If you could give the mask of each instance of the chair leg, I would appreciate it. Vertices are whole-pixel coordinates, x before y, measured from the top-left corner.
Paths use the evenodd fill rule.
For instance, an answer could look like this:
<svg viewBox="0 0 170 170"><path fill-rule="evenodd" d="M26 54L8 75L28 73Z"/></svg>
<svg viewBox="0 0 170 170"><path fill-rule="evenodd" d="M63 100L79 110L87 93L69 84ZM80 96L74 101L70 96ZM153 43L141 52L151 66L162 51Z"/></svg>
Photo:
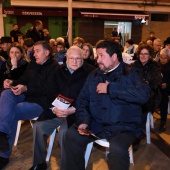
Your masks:
<svg viewBox="0 0 170 170"><path fill-rule="evenodd" d="M154 121L153 114L152 113L148 113L150 114L150 124L152 129L154 129Z"/></svg>
<svg viewBox="0 0 170 170"><path fill-rule="evenodd" d="M91 142L87 145L85 153L85 169L86 169L90 156L92 150L93 144L93 142Z"/></svg>
<svg viewBox="0 0 170 170"><path fill-rule="evenodd" d="M46 159L46 162L49 162L50 158L53 145L56 133L56 129L55 129L52 134L51 134L49 143L48 148Z"/></svg>
<svg viewBox="0 0 170 170"><path fill-rule="evenodd" d="M17 145L20 131L22 120L19 120L18 122L16 134L14 144L15 147Z"/></svg>
<svg viewBox="0 0 170 170"><path fill-rule="evenodd" d="M134 165L133 152L133 150L132 145L131 145L128 150L129 152L130 159L130 163Z"/></svg>
<svg viewBox="0 0 170 170"><path fill-rule="evenodd" d="M151 115L150 111L147 115L146 128L146 135L147 143L150 144L151 143L150 134L150 113Z"/></svg>

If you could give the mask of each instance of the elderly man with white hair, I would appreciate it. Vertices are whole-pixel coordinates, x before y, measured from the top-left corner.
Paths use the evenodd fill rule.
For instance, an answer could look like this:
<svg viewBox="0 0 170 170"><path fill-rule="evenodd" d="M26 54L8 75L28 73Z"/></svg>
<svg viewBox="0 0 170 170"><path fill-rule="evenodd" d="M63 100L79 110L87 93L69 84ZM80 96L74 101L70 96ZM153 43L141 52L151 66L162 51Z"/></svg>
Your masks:
<svg viewBox="0 0 170 170"><path fill-rule="evenodd" d="M61 150L61 169L65 169L65 148L63 147L65 140L65 135L67 128L71 126L75 121L76 100L80 92L89 73L94 67L84 62L83 64L83 58L82 51L78 46L73 46L68 49L66 56L67 58L66 64L61 65L60 67L55 70L56 92L55 96L70 103L70 106L66 109L61 109L61 107L56 106L44 111L44 113L34 125L33 130L34 135L33 136L34 140L33 147L34 145L33 158L33 166L29 170L47 170L46 157L47 151L46 153L47 140L48 136L50 136L54 130L60 126L60 130L58 135L58 139L60 144Z"/></svg>

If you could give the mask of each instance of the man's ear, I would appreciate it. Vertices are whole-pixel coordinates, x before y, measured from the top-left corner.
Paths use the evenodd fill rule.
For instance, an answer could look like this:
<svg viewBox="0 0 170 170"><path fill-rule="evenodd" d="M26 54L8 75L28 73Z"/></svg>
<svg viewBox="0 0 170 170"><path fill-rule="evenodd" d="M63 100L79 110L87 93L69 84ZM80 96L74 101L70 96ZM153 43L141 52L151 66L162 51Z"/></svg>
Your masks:
<svg viewBox="0 0 170 170"><path fill-rule="evenodd" d="M48 56L49 56L50 52L49 50L45 50L45 55Z"/></svg>
<svg viewBox="0 0 170 170"><path fill-rule="evenodd" d="M113 61L116 61L117 59L117 54L115 52L112 56Z"/></svg>

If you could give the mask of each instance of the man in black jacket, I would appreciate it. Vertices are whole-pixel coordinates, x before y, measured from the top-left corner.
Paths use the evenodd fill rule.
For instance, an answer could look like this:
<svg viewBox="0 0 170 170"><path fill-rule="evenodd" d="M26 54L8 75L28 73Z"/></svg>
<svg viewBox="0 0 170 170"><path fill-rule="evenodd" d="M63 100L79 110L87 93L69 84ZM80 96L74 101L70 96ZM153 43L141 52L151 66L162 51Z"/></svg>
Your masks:
<svg viewBox="0 0 170 170"><path fill-rule="evenodd" d="M34 26L27 30L26 34L26 38L32 38L35 44L38 40L39 41L45 40L43 30L42 32L43 26L43 25L42 21L38 20L37 19L34 23Z"/></svg>
<svg viewBox="0 0 170 170"><path fill-rule="evenodd" d="M47 42L39 41L34 46L34 54L36 61L32 61L28 66L28 68L19 80L15 81L7 79L4 82L4 86L5 90L1 93L0 104L0 145L0 170L9 162L9 158L12 150L12 145L14 141L18 120L23 120L32 119L40 116L45 109L48 108L51 102L49 96L53 93L52 89L54 84L53 81L54 79L53 74L55 69L58 65L55 60L52 59L51 50Z"/></svg>
<svg viewBox="0 0 170 170"><path fill-rule="evenodd" d="M46 155L46 151L47 139L56 128L60 126L59 135L58 139L61 147L61 169L65 169L65 150L63 146L66 132L68 127L74 123L75 121L76 100L79 93L82 88L87 77L89 73L94 67L84 62L83 61L82 50L76 46L71 46L67 52L67 59L66 64L61 65L60 67L56 69L55 77L56 83L56 88L55 96L63 100L64 99L67 101L71 102L69 108L65 109L58 106L54 107L54 105L51 109L45 110L43 115L38 119L40 120L49 119L44 121L37 121L34 125L33 131L34 135L34 140L33 167L30 168L30 170L47 170L46 160L45 162Z"/></svg>

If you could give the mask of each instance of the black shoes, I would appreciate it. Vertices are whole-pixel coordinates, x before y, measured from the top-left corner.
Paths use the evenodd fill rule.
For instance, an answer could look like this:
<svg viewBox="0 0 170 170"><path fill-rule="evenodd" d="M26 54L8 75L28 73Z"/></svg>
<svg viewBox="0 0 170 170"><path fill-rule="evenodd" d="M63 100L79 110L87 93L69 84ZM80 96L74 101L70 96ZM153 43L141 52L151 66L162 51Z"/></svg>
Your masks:
<svg viewBox="0 0 170 170"><path fill-rule="evenodd" d="M33 166L28 170L46 170L47 168L47 164L45 163L41 164L36 165L38 166Z"/></svg>
<svg viewBox="0 0 170 170"><path fill-rule="evenodd" d="M0 152L8 151L9 149L9 141L8 143L7 135L5 133L1 132L0 133Z"/></svg>
<svg viewBox="0 0 170 170"><path fill-rule="evenodd" d="M2 170L9 162L9 158L6 158L0 157L0 170Z"/></svg>

